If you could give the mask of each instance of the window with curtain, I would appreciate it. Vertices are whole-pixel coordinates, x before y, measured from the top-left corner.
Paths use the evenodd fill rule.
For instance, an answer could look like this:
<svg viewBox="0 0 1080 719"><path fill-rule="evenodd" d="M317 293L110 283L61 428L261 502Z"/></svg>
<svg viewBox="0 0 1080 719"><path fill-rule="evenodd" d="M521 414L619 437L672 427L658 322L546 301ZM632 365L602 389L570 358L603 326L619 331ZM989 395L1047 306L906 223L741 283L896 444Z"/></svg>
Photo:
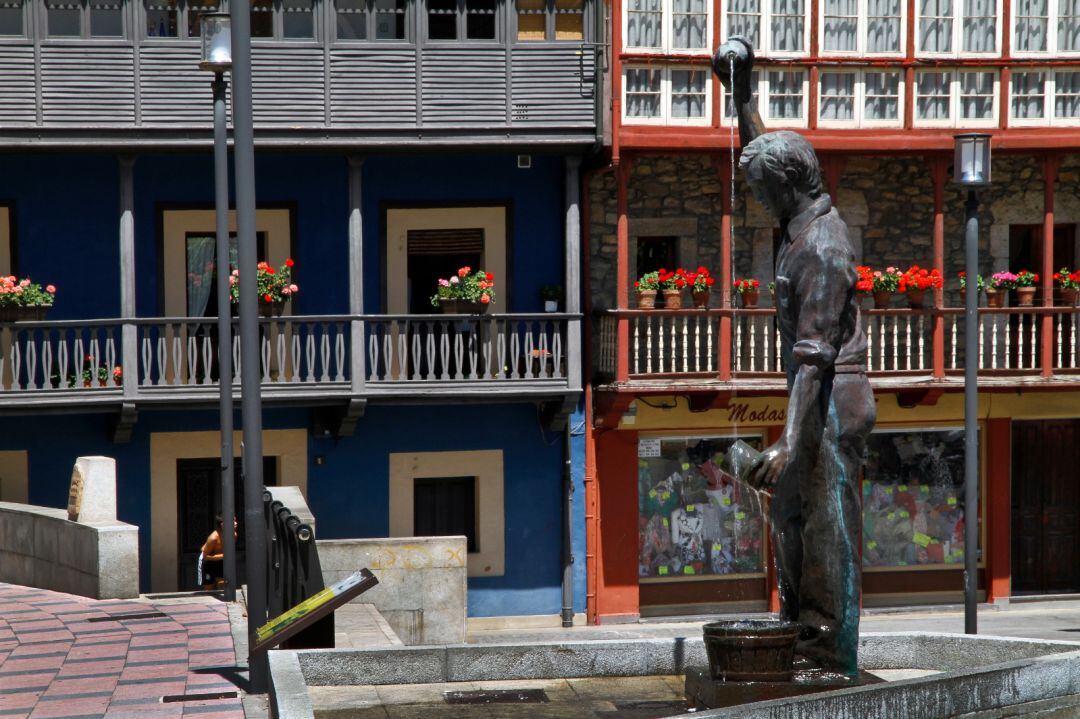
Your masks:
<svg viewBox="0 0 1080 719"><path fill-rule="evenodd" d="M724 104L723 115L726 120L734 120L736 116L730 93L722 90L724 97ZM751 76L751 86L759 104L759 113L760 111L760 105L762 94L760 86L761 82L761 73L757 70L753 70Z"/></svg>
<svg viewBox="0 0 1080 719"><path fill-rule="evenodd" d="M943 53L952 52L953 20L953 0L919 0L919 37L918 48L924 52Z"/></svg>
<svg viewBox="0 0 1080 719"><path fill-rule="evenodd" d="M916 73L916 102L915 111L917 120L930 121L948 121L951 117L951 83L952 73L946 72L929 71Z"/></svg>
<svg viewBox="0 0 1080 719"><path fill-rule="evenodd" d="M24 37L26 33L24 18L24 0L4 0L0 5L0 36L7 37Z"/></svg>
<svg viewBox="0 0 1080 719"><path fill-rule="evenodd" d="M963 52L980 53L993 53L996 49L996 0L963 0L963 37L962 48Z"/></svg>
<svg viewBox="0 0 1080 719"><path fill-rule="evenodd" d="M799 70L792 71L771 71L767 73L768 94L767 107L767 114L770 119L786 120L801 120L804 116L804 87L805 71Z"/></svg>
<svg viewBox="0 0 1080 719"><path fill-rule="evenodd" d="M762 22L762 0L729 0L727 18L728 31L727 35L741 35L747 38L755 48L762 48L760 27Z"/></svg>
<svg viewBox="0 0 1080 719"><path fill-rule="evenodd" d="M338 40L405 40L405 0L335 0L336 36Z"/></svg>
<svg viewBox="0 0 1080 719"><path fill-rule="evenodd" d="M673 0L672 11L672 46L676 49L698 50L707 48L708 16L708 9L706 0Z"/></svg>
<svg viewBox="0 0 1080 719"><path fill-rule="evenodd" d="M1047 73L1042 71L1031 71L1027 72L1013 72L1011 77L1010 96L1011 114L1014 119L1019 120L1040 119L1045 117L1045 112Z"/></svg>
<svg viewBox="0 0 1080 719"><path fill-rule="evenodd" d="M771 40L770 47L771 51L791 53L804 51L805 6L805 0L771 0L770 35Z"/></svg>
<svg viewBox="0 0 1080 719"><path fill-rule="evenodd" d="M124 0L46 0L45 4L47 37L67 38L124 37L124 13L125 9Z"/></svg>
<svg viewBox="0 0 1080 719"><path fill-rule="evenodd" d="M626 46L630 48L647 49L662 49L663 8L661 0L628 0L627 13Z"/></svg>
<svg viewBox="0 0 1080 719"><path fill-rule="evenodd" d="M844 52L854 52L858 50L857 44L859 19L858 4L857 0L823 0L824 25L823 30L823 47L825 51Z"/></svg>
<svg viewBox="0 0 1080 719"><path fill-rule="evenodd" d="M1016 0L1013 9L1015 24L1013 50L1020 52L1039 52L1046 51L1048 47L1049 21L1049 0Z"/></svg>
<svg viewBox="0 0 1080 719"><path fill-rule="evenodd" d="M868 0L867 7L866 53L898 53L902 51L901 40L902 16L903 6L900 0Z"/></svg>
<svg viewBox="0 0 1080 719"><path fill-rule="evenodd" d="M1054 118L1059 119L1075 120L1080 119L1080 72L1072 70L1068 71L1058 71L1054 73Z"/></svg>
<svg viewBox="0 0 1080 719"><path fill-rule="evenodd" d="M702 119L706 117L706 102L708 87L708 72L702 69L678 69L672 68L670 72L671 82L671 94L670 117L675 120Z"/></svg>
<svg viewBox="0 0 1080 719"><path fill-rule="evenodd" d="M663 71L659 68L630 68L625 71L624 85L625 89L625 102L624 113L627 118L652 119L662 119L662 79Z"/></svg>
<svg viewBox="0 0 1080 719"><path fill-rule="evenodd" d="M516 0L517 42L532 42L550 40L585 40L584 0Z"/></svg>
<svg viewBox="0 0 1080 719"><path fill-rule="evenodd" d="M875 122L886 122L899 120L900 114L900 96L901 76L900 72L894 71L887 72L867 71L864 75L864 91L863 116L865 120Z"/></svg>
<svg viewBox="0 0 1080 719"><path fill-rule="evenodd" d="M995 89L995 73L983 71L967 71L958 74L960 116L961 120L994 120L994 105L996 97Z"/></svg>
<svg viewBox="0 0 1080 719"><path fill-rule="evenodd" d="M819 119L825 121L847 121L855 119L856 96L856 74L848 72L822 72L820 76L819 111Z"/></svg>
<svg viewBox="0 0 1080 719"><path fill-rule="evenodd" d="M1059 52L1080 52L1080 0L1057 0L1058 6L1057 39L1056 45Z"/></svg>

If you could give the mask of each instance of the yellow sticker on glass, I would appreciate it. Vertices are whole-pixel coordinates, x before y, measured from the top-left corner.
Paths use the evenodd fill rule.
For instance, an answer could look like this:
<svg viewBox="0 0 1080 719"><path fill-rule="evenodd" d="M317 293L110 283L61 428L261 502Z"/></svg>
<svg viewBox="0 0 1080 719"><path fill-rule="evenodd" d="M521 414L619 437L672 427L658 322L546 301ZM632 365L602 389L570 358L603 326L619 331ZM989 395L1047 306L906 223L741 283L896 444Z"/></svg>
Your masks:
<svg viewBox="0 0 1080 719"><path fill-rule="evenodd" d="M695 511L696 509L695 505L691 504L690 504L686 506L686 512L691 513Z"/></svg>
<svg viewBox="0 0 1080 719"><path fill-rule="evenodd" d="M693 566L685 566L683 569L683 573L686 575L691 575L695 574L695 571Z"/></svg>
<svg viewBox="0 0 1080 719"><path fill-rule="evenodd" d="M924 533L916 532L913 536L913 541L920 546L925 548L932 542L932 538Z"/></svg>
<svg viewBox="0 0 1080 719"><path fill-rule="evenodd" d="M957 498L955 497L948 497L947 500L947 504L951 506L953 506L957 505Z"/></svg>
<svg viewBox="0 0 1080 719"><path fill-rule="evenodd" d="M877 542L873 540L872 540L867 543L867 548L871 550L876 548L877 546Z"/></svg>
<svg viewBox="0 0 1080 719"><path fill-rule="evenodd" d="M732 501L730 497L725 497L722 499L722 503L724 506L728 506L732 504Z"/></svg>
<svg viewBox="0 0 1080 719"><path fill-rule="evenodd" d="M687 471L690 469L691 465L688 463L683 462L681 466L683 470L683 471Z"/></svg>
<svg viewBox="0 0 1080 719"><path fill-rule="evenodd" d="M908 491L908 487L906 484L902 484L898 486L898 491L901 492L906 492Z"/></svg>
<svg viewBox="0 0 1080 719"><path fill-rule="evenodd" d="M740 511L735 513L735 517L737 520L741 520L745 519L746 515L744 512Z"/></svg>
<svg viewBox="0 0 1080 719"><path fill-rule="evenodd" d="M649 491L648 496L651 498L656 498L657 496L657 490L653 489Z"/></svg>
<svg viewBox="0 0 1080 719"><path fill-rule="evenodd" d="M667 575L669 572L669 568L666 566L662 566L658 567L658 574L662 576Z"/></svg>

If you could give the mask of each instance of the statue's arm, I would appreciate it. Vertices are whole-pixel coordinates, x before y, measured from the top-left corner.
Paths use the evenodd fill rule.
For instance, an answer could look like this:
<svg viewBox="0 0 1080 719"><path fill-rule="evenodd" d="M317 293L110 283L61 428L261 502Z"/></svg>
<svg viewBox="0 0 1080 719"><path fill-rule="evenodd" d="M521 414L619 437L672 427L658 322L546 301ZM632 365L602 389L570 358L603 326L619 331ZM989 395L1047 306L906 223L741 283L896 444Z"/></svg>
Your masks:
<svg viewBox="0 0 1080 719"><path fill-rule="evenodd" d="M712 61L714 70L723 85L733 97L738 124L741 146L744 147L765 131L754 97L752 78L754 55L752 45L745 37L735 35L729 38L716 52Z"/></svg>

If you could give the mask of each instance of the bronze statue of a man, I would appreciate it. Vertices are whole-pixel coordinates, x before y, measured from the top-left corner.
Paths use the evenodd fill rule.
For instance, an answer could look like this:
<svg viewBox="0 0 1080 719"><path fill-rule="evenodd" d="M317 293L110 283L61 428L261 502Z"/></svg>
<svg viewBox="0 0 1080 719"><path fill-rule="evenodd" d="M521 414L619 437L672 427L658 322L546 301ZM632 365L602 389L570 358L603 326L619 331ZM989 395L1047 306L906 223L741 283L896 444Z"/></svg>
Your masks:
<svg viewBox="0 0 1080 719"><path fill-rule="evenodd" d="M782 618L800 623L803 629L795 652L811 665L852 676L856 674L861 581L858 544L861 533L860 478L866 440L875 422L875 402L866 375L866 338L859 321L854 254L846 227L822 187L819 164L811 144L799 134L788 131L765 133L755 108L750 79L754 53L748 41L734 36L717 51L713 68L733 96L743 146L739 164L755 197L780 221L782 240L774 268L778 323L789 389L787 420L782 437L762 454L749 472L750 484L772 489L771 513Z"/></svg>

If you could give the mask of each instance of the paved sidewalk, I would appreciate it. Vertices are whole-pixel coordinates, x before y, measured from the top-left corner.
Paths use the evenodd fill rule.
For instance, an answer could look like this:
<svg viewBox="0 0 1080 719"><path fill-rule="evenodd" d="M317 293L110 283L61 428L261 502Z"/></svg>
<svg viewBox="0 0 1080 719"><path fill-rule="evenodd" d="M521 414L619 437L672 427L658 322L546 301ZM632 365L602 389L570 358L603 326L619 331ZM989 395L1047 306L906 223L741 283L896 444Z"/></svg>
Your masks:
<svg viewBox="0 0 1080 719"><path fill-rule="evenodd" d="M236 663L226 604L207 597L168 601L127 600L99 601L56 592L0 583L0 718L143 719L196 716L205 719L244 719L237 688L218 667L235 667ZM230 692L230 698L164 702L164 697Z"/></svg>

